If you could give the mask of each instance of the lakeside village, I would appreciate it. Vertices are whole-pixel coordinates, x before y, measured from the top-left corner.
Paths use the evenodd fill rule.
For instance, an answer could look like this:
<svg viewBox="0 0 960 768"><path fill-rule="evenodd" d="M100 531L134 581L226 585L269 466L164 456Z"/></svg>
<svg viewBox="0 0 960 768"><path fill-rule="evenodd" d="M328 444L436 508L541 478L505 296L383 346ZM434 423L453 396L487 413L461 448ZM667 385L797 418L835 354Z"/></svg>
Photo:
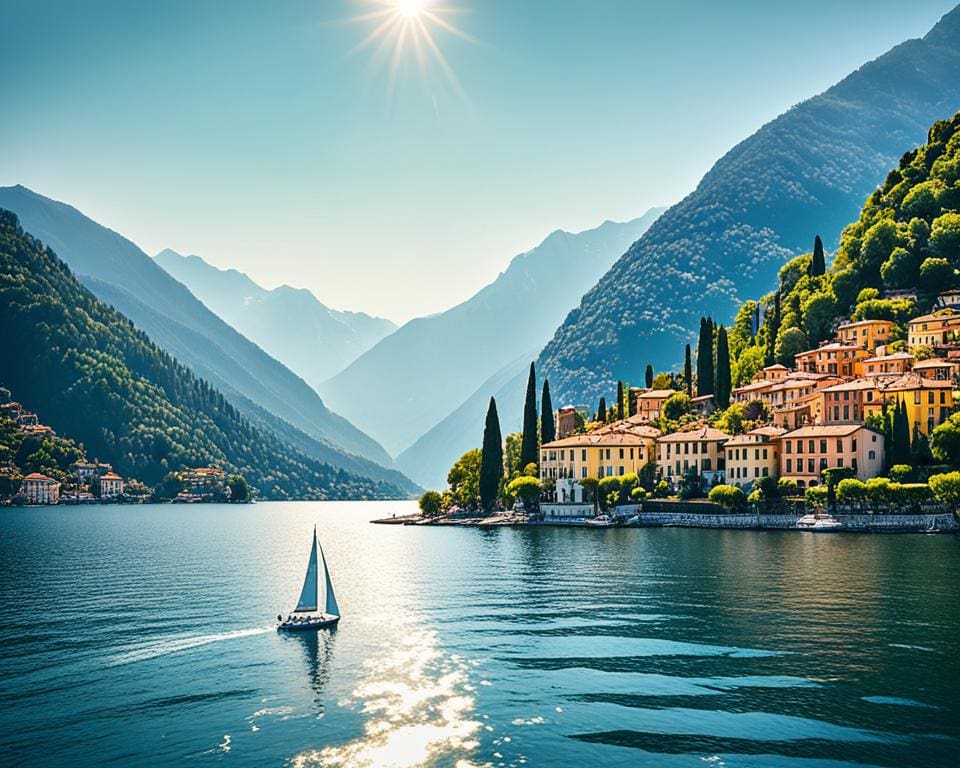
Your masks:
<svg viewBox="0 0 960 768"><path fill-rule="evenodd" d="M619 386L613 408L602 397L593 415L585 406L553 409L546 380L541 394L540 445L534 450L537 427L534 369L530 367L523 433L507 436L505 452L501 450L495 403L491 398L483 445L493 456L489 463L481 450L469 452L449 471L447 491L425 493L420 502L421 516L401 522L421 524L494 524L543 523L604 526L631 524L796 528L824 518L833 526L861 530L957 530L960 495L960 413L955 418L960 395L960 290L940 294L930 311L897 327L893 321L878 319L840 322L830 340L796 354L793 369L779 363L765 366L739 387L731 388L726 332L703 318L694 378L689 345L683 374L654 373L648 365L644 388Z"/></svg>
<svg viewBox="0 0 960 768"><path fill-rule="evenodd" d="M61 437L48 425L41 423L38 415L12 400L8 390L0 387L0 506L158 502L189 503L247 501L250 494L243 476L227 475L221 468L206 466L168 473L156 487L151 488L136 479L122 477L114 471L111 464L87 460L81 447Z"/></svg>

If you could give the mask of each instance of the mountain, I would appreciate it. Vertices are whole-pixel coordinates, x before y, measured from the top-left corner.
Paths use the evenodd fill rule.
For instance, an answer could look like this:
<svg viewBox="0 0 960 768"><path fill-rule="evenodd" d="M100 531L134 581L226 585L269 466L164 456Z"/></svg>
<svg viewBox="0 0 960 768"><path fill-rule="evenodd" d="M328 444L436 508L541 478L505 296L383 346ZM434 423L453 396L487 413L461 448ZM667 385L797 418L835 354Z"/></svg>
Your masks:
<svg viewBox="0 0 960 768"><path fill-rule="evenodd" d="M576 234L556 230L535 248L514 258L499 278L466 301L442 313L410 321L367 352L320 388L329 405L380 441L392 453L400 452L458 407L484 381L525 352L541 348L568 311L574 307L585 289L596 281L624 249L649 227L663 209L652 209L639 218L622 224L608 221L594 229Z"/></svg>
<svg viewBox="0 0 960 768"><path fill-rule="evenodd" d="M7 355L17 364L4 367L3 384L22 394L56 431L80 441L91 454L111 463L120 472L155 485L167 472L200 465L216 464L230 472L240 472L266 498L378 498L404 496L406 490L396 485L355 475L308 457L270 431L258 429L220 393L157 346L121 314L95 297L48 248L22 230L15 214L0 209L0 325L4 330Z"/></svg>
<svg viewBox="0 0 960 768"><path fill-rule="evenodd" d="M410 493L417 488L392 467L392 461L381 445L325 406L319 396L301 379L222 320L129 240L89 219L75 208L18 186L0 188L0 207L16 212L24 229L53 249L97 297L115 307L162 348L220 391L253 423L282 435L312 458L346 470L407 487Z"/></svg>
<svg viewBox="0 0 960 768"><path fill-rule="evenodd" d="M809 250L818 233L829 247L836 246L843 225L857 217L861 205L903 153L922 141L930 124L960 108L960 11L958 7L945 16L923 39L907 41L864 66L822 94L801 103L762 128L722 157L684 200L671 208L619 259L560 326L540 356L538 369L549 378L559 401L593 402L596 396L611 393L617 379L640 381L647 362L666 370L682 357L683 344L694 341L700 316L710 314L720 322L728 322L744 298L761 294L774 284L781 264L799 252Z"/></svg>
<svg viewBox="0 0 960 768"><path fill-rule="evenodd" d="M467 399L396 458L396 465L404 473L426 488L445 488L447 473L454 462L467 451L481 445L485 418L491 395L496 398L502 434L520 431L522 427L522 411L530 361L536 354L536 350L531 350L506 366L480 385Z"/></svg>
<svg viewBox="0 0 960 768"><path fill-rule="evenodd" d="M368 349L397 328L391 321L362 313L333 310L321 303L310 291L284 285L272 290L263 288L243 273L233 269L223 270L209 264L196 255L185 256L166 248L154 257L155 261L222 319L317 389L321 383L337 373Z"/></svg>

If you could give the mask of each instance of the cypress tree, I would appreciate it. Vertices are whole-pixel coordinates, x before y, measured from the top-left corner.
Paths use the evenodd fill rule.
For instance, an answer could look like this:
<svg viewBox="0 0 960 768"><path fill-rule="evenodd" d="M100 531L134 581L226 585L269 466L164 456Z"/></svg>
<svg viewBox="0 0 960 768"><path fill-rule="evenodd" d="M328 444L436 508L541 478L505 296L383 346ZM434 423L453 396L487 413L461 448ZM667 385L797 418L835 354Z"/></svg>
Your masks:
<svg viewBox="0 0 960 768"><path fill-rule="evenodd" d="M628 408L627 406L628 414L631 417L636 415L636 400L631 394L629 387L628 386L627 394Z"/></svg>
<svg viewBox="0 0 960 768"><path fill-rule="evenodd" d="M808 273L811 276L819 276L824 275L826 271L824 250L822 241L819 235L816 235L811 263Z"/></svg>
<svg viewBox="0 0 960 768"><path fill-rule="evenodd" d="M502 438L495 398L491 396L489 404L484 428L479 479L479 491L481 507L484 511L488 512L492 510L496 502L500 482L503 475L503 453Z"/></svg>
<svg viewBox="0 0 960 768"><path fill-rule="evenodd" d="M686 344L685 349L684 374L686 393L688 397L692 397L692 366L691 349L690 344Z"/></svg>
<svg viewBox="0 0 960 768"><path fill-rule="evenodd" d="M891 464L909 464L911 459L909 424L904 400L899 400L895 408L893 416L892 443L892 449Z"/></svg>
<svg viewBox="0 0 960 768"><path fill-rule="evenodd" d="M773 365L776 361L776 345L779 333L781 321L781 293L777 291L774 297L774 305L770 320L768 324L768 330L765 354L765 366Z"/></svg>
<svg viewBox="0 0 960 768"><path fill-rule="evenodd" d="M605 397L601 396L599 401L597 413L597 421L602 422L606 422L607 410L606 404Z"/></svg>
<svg viewBox="0 0 960 768"><path fill-rule="evenodd" d="M544 444L554 441L556 436L556 432L553 409L548 380L546 378L543 384L541 400L541 443Z"/></svg>
<svg viewBox="0 0 960 768"><path fill-rule="evenodd" d="M724 326L720 325L717 335L716 353L717 357L716 364L716 384L714 392L717 408L724 409L728 407L731 390L731 372L729 348L727 333Z"/></svg>
<svg viewBox="0 0 960 768"><path fill-rule="evenodd" d="M537 422L535 364L531 361L524 407L519 471L522 473L528 464L538 464L538 447Z"/></svg>
<svg viewBox="0 0 960 768"><path fill-rule="evenodd" d="M704 318L702 321L698 346L697 363L698 380L697 385L697 396L713 394L714 384L713 343L713 327L711 318Z"/></svg>
<svg viewBox="0 0 960 768"><path fill-rule="evenodd" d="M617 404L616 406L617 420L624 420L624 387L622 381L617 381Z"/></svg>
<svg viewBox="0 0 960 768"><path fill-rule="evenodd" d="M652 388L654 376L654 372L652 364L647 364L645 372L645 385L647 389Z"/></svg>

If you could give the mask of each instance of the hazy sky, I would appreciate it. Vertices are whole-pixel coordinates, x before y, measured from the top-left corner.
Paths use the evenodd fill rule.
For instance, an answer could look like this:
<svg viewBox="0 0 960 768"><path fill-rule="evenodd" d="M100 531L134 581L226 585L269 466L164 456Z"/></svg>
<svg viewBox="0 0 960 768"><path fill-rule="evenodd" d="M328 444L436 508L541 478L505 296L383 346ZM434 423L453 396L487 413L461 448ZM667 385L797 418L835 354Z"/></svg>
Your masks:
<svg viewBox="0 0 960 768"><path fill-rule="evenodd" d="M457 82L446 74L421 34L422 68L410 35L395 58L396 34L354 50L385 17L345 21L393 4L372 2L171 2L0 0L5 35L0 51L0 184L19 183L71 204L154 253L165 247L200 255L217 266L241 268L268 288L283 283L309 288L335 308L366 310L400 321L450 307L495 277L515 254L533 246L554 228L584 230L608 218L623 220L682 198L725 151L798 101L817 93L902 40L923 35L953 4L950 0L813 0L786 2L432 0L438 17L465 33L461 36L420 15Z"/></svg>

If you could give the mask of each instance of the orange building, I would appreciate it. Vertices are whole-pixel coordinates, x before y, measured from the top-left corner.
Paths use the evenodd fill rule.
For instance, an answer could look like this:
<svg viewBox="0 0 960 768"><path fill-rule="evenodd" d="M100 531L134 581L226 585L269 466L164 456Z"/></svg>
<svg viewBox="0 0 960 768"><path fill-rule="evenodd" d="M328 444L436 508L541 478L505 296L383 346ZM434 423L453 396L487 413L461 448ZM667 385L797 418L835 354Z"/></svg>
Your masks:
<svg viewBox="0 0 960 768"><path fill-rule="evenodd" d="M876 380L864 379L859 379L842 383L823 389L820 394L823 400L820 421L827 424L836 423L863 422L866 417L866 406L879 397Z"/></svg>
<svg viewBox="0 0 960 768"><path fill-rule="evenodd" d="M884 345L888 343L894 326L893 322L886 320L864 320L841 324L837 330L837 339L842 343L849 346L858 346L872 352L879 345Z"/></svg>
<svg viewBox="0 0 960 768"><path fill-rule="evenodd" d="M849 378L855 378L862 375L862 361L870 357L870 353L862 347L835 342L829 342L815 349L806 351L795 356L797 370L813 373L827 374Z"/></svg>
<svg viewBox="0 0 960 768"><path fill-rule="evenodd" d="M915 363L915 356L908 352L898 352L885 355L878 355L863 360L863 376L901 375L910 371Z"/></svg>
<svg viewBox="0 0 960 768"><path fill-rule="evenodd" d="M781 437L780 476L796 481L801 489L821 484L821 471L834 467L848 467L853 469L857 478L863 480L877 476L883 471L884 449L883 435L871 427L860 424L829 424L805 426L785 434Z"/></svg>
<svg viewBox="0 0 960 768"><path fill-rule="evenodd" d="M663 403L677 392L671 389L664 389L660 390L640 390L636 397L636 415L647 421L659 418L661 415Z"/></svg>

